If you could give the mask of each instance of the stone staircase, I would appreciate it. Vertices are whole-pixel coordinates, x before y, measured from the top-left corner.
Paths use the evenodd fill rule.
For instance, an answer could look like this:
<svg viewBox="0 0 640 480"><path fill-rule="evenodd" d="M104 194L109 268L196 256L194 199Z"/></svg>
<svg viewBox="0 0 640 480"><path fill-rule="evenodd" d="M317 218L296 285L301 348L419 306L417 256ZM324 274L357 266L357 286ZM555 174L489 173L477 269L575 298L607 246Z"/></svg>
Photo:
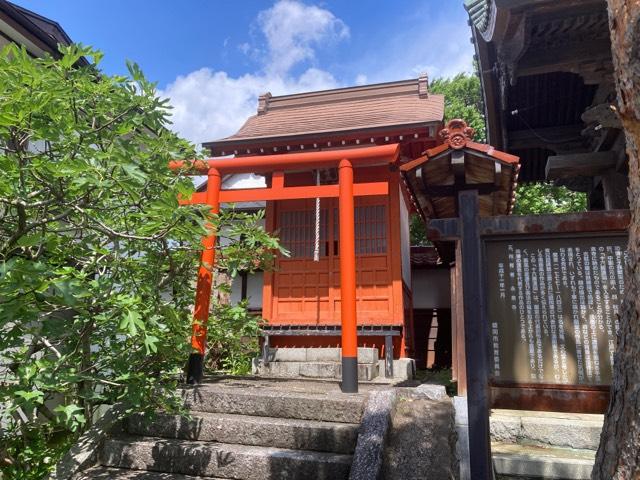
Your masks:
<svg viewBox="0 0 640 480"><path fill-rule="evenodd" d="M285 378L341 379L341 348L272 348L269 352L269 358L267 364L261 359L254 359L254 374L266 377ZM358 348L358 376L360 381L370 381L379 376L381 369L380 364L384 362L379 360L379 353L377 348Z"/></svg>
<svg viewBox="0 0 640 480"><path fill-rule="evenodd" d="M493 410L491 417L492 450L495 469L499 479L542 478L546 479L587 480L591 478L591 473L603 423L603 416L599 415L505 410Z"/></svg>
<svg viewBox="0 0 640 480"><path fill-rule="evenodd" d="M337 396L334 386L318 384L315 391L309 391L309 386L297 388L295 382L284 382L275 387L250 382L235 382L205 385L184 391L185 401L190 411L189 417L160 413L150 420L141 415L130 416L118 431L109 435L101 444L97 464L74 479L152 479L183 480L203 478L244 479L348 479L366 397L362 394Z"/></svg>

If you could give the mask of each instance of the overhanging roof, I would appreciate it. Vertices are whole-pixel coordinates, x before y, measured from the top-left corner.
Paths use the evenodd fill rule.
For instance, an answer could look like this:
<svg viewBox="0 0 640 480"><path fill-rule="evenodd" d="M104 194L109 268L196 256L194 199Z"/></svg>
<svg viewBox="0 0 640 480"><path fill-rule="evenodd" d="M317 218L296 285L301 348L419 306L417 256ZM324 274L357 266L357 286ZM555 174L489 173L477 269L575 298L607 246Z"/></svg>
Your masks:
<svg viewBox="0 0 640 480"><path fill-rule="evenodd" d="M522 166L520 182L544 181L547 158L555 153L579 152L588 151L592 145L610 145L614 134L603 129L596 130L580 117L588 108L610 103L610 98L615 97L606 0L464 0L469 15L483 92L488 141L498 148L519 155ZM574 178L572 188L581 189Z"/></svg>
<svg viewBox="0 0 640 480"><path fill-rule="evenodd" d="M391 130L421 128L441 124L444 113L444 96L429 93L426 75L417 79L273 97L268 93L260 97L257 114L249 118L236 133L228 137L202 144L211 151L224 149L228 152L251 145L273 144L274 140L291 141L295 139L333 134L348 135L353 132L382 132Z"/></svg>
<svg viewBox="0 0 640 480"><path fill-rule="evenodd" d="M452 120L441 132L444 143L425 152L423 156L402 165L400 169L413 195L418 208L424 219L437 218L449 218L457 216L457 193L462 190L478 189L480 197L480 216L486 216L511 213L514 204L516 183L520 166L518 157L497 150L490 145L472 142L474 131L461 120Z"/></svg>
<svg viewBox="0 0 640 480"><path fill-rule="evenodd" d="M41 56L46 52L56 57L60 55L58 49L58 44L69 45L73 43L71 39L58 23L29 10L4 0L0 0L0 33L11 41L24 46L34 56ZM84 65L87 59L81 58L79 62Z"/></svg>

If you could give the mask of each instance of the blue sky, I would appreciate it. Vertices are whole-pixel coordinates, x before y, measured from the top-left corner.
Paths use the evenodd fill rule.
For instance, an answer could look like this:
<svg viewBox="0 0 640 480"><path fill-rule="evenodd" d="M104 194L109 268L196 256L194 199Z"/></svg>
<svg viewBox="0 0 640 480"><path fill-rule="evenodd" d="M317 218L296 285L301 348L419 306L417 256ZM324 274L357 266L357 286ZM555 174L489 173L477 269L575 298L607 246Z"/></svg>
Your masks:
<svg viewBox="0 0 640 480"><path fill-rule="evenodd" d="M152 1L132 0L13 0L21 5L60 23L74 41L92 45L106 53L101 67L108 73L124 73L126 59L137 61L150 80L157 81L161 94L170 98L173 106L174 129L196 143L216 139L233 133L256 108L258 95L268 91L273 95L411 78L426 70L431 79L471 70L473 50L462 0L350 1L326 1L320 2L289 0L266 1L246 0L156 0Z"/></svg>

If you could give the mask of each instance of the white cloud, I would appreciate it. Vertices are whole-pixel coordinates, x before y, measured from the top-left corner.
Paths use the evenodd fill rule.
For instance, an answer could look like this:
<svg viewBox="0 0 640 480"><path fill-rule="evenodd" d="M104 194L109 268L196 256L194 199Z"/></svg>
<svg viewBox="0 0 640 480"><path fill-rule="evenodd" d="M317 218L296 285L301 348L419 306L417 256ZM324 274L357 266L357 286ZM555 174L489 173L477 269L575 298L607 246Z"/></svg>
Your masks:
<svg viewBox="0 0 640 480"><path fill-rule="evenodd" d="M362 85L366 84L368 79L367 75L361 73L357 75L354 82L357 85Z"/></svg>
<svg viewBox="0 0 640 480"><path fill-rule="evenodd" d="M252 41L239 44L236 48L250 61L257 62L256 70L241 76L231 76L226 72L203 68L177 78L159 93L169 98L173 107L173 129L196 144L221 138L233 134L249 116L256 114L257 96L268 91L274 95L335 88L343 85L333 74L315 64L316 53L350 37L349 27L329 10L297 0L278 0L275 4L259 13L247 30L252 32ZM473 47L469 41L470 31L466 23L466 14L460 5L460 11L433 13L431 2L426 2L409 17L403 17L385 31L372 38L368 46L354 55L346 68L340 69L341 79L350 78L352 83L358 85L416 77L423 72L427 72L431 80L441 76L448 77L472 68ZM425 19L430 19L426 28Z"/></svg>
<svg viewBox="0 0 640 480"><path fill-rule="evenodd" d="M233 78L225 72L204 68L179 77L160 92L161 96L169 98L174 109L172 115L173 129L182 136L197 144L225 137L235 132L249 116L256 113L257 96L268 91L275 95L333 88L340 86L332 74L313 66L297 76L291 73L293 67L314 58L316 48L342 40L350 35L348 27L328 10L290 0L280 0L270 8L259 13L256 23L266 41L267 54L263 59L263 67L260 71ZM238 47L244 54L251 55L260 49L247 42Z"/></svg>
<svg viewBox="0 0 640 480"><path fill-rule="evenodd" d="M349 36L349 29L342 21L334 16L330 11L314 6L309 6L294 0L281 0L269 9L259 13L257 22L266 39L269 53L268 71L277 75L285 74L297 63L314 58L314 48L321 44L327 44L341 40Z"/></svg>
<svg viewBox="0 0 640 480"><path fill-rule="evenodd" d="M430 79L453 76L459 73L472 71L474 49L470 41L471 31L467 23L467 15L459 1L459 8L438 12L432 2L423 2L413 13L411 17L402 18L400 25L393 25L392 34L384 37L384 43L374 44L370 50L354 60L354 67L357 72L367 72L368 82L383 82L415 77L426 71Z"/></svg>
<svg viewBox="0 0 640 480"><path fill-rule="evenodd" d="M225 72L204 68L184 76L180 76L160 94L169 98L174 108L172 117L173 129L184 137L197 144L225 137L235 132L249 116L256 114L257 98L260 94L270 91L273 95L334 88L339 85L332 75L325 71L311 68L298 77L289 77L285 78L260 74L249 74L236 78L231 77Z"/></svg>

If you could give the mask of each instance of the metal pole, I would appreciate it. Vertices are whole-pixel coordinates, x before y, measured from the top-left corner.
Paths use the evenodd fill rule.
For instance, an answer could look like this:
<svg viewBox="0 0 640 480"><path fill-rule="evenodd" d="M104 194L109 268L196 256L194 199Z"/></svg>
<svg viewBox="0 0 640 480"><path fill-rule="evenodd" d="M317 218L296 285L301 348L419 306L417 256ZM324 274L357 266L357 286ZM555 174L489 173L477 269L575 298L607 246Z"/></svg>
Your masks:
<svg viewBox="0 0 640 480"><path fill-rule="evenodd" d="M350 161L344 159L339 162L339 242L341 301L341 330L342 352L342 391L346 393L358 393L357 335L356 296L355 231L353 185L353 168Z"/></svg>
<svg viewBox="0 0 640 480"><path fill-rule="evenodd" d="M206 346L207 324L209 313L213 279L213 271L215 263L215 249L216 237L214 233L204 238L202 242L203 248L197 281L194 313L192 327L191 345L193 350L190 355L187 367L187 383L192 384L201 383L203 376L203 365ZM208 176L206 196L206 203L211 206L211 213L215 214L219 213L219 202L221 183L221 177L218 169L212 168L208 171Z"/></svg>
<svg viewBox="0 0 640 480"><path fill-rule="evenodd" d="M460 232L462 267L462 282L467 388L470 459L471 478L475 480L489 480L493 479L489 424L488 377L488 332L486 323L484 283L482 272L482 253L479 226L479 203L477 190L460 191L458 198L459 202Z"/></svg>

